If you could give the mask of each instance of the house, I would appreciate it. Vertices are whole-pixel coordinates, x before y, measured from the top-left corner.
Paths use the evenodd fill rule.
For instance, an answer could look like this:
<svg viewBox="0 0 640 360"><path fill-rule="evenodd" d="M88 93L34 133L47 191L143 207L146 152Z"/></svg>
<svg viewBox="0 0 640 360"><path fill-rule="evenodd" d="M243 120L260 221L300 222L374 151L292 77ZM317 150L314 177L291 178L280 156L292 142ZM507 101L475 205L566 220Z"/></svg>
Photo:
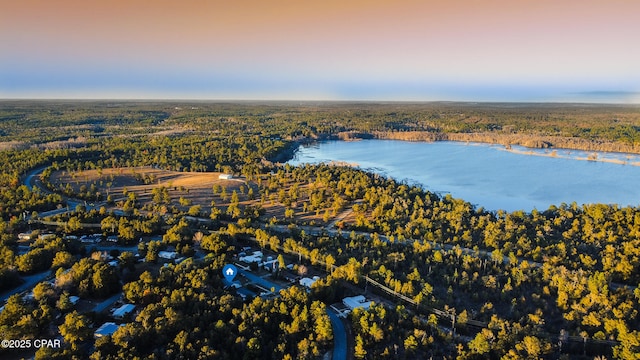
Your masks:
<svg viewBox="0 0 640 360"><path fill-rule="evenodd" d="M94 237L86 235L82 235L80 239L81 243L86 244L91 244L96 242Z"/></svg>
<svg viewBox="0 0 640 360"><path fill-rule="evenodd" d="M233 179L233 175L231 174L220 174L219 177L219 179L224 180L229 180Z"/></svg>
<svg viewBox="0 0 640 360"><path fill-rule="evenodd" d="M247 256L243 256L239 258L239 261L247 263L258 263L262 262L263 254L261 251L254 251L252 255Z"/></svg>
<svg viewBox="0 0 640 360"><path fill-rule="evenodd" d="M105 336L109 336L113 334L122 325L118 325L112 322L106 322L102 325L95 331L94 336L95 338L99 338Z"/></svg>
<svg viewBox="0 0 640 360"><path fill-rule="evenodd" d="M32 232L27 232L25 233L19 233L18 235L18 239L22 241L26 241L31 240L32 236Z"/></svg>
<svg viewBox="0 0 640 360"><path fill-rule="evenodd" d="M127 315L133 312L135 308L135 305L131 304L125 304L120 307L114 310L113 311L113 317L116 318L121 319L125 317Z"/></svg>
<svg viewBox="0 0 640 360"><path fill-rule="evenodd" d="M235 272L234 272L233 268L229 267L230 268L227 268L226 272L225 272L227 276L234 276Z"/></svg>
<svg viewBox="0 0 640 360"><path fill-rule="evenodd" d="M306 277L299 280L300 285L301 285L307 288L311 288L311 287L316 281L320 279L320 277L316 276L312 277L314 278L308 278Z"/></svg>
<svg viewBox="0 0 640 360"><path fill-rule="evenodd" d="M108 236L107 239L108 242L118 242L118 237L113 235L112 236Z"/></svg>
<svg viewBox="0 0 640 360"><path fill-rule="evenodd" d="M72 305L76 305L79 302L80 298L81 297L75 296L69 296L69 301Z"/></svg>
<svg viewBox="0 0 640 360"><path fill-rule="evenodd" d="M268 260L260 264L265 270L270 271L275 271L278 269L278 265L279 265L277 260Z"/></svg>
<svg viewBox="0 0 640 360"><path fill-rule="evenodd" d="M158 253L158 257L161 258L169 260L174 260L177 256L177 252L173 251L159 251Z"/></svg>
<svg viewBox="0 0 640 360"><path fill-rule="evenodd" d="M56 238L56 234L50 233L47 233L39 235L38 239L41 240L49 240L54 239Z"/></svg>
<svg viewBox="0 0 640 360"><path fill-rule="evenodd" d="M364 310L368 310L372 304L374 302L370 301L366 301L366 299L363 295L359 295L357 296L344 298L342 302L345 306L349 307L350 311L356 308L363 308Z"/></svg>

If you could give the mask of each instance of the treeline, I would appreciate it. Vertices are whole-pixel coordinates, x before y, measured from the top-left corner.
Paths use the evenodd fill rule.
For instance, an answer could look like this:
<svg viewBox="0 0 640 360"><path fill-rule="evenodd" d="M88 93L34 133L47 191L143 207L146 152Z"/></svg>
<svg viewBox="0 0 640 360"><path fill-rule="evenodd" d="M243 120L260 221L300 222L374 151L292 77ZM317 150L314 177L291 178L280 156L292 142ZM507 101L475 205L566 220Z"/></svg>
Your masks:
<svg viewBox="0 0 640 360"><path fill-rule="evenodd" d="M636 251L640 226L640 210L636 208L597 204L593 205L561 204L542 211L534 210L530 213L516 211L512 213L488 211L447 195L442 197L414 185L410 185L353 168L324 165L305 165L298 167L287 167L268 180L261 192L270 197L270 188L281 188L273 198L292 208L296 212L329 208L334 214L350 205L354 213L354 222L341 224L347 229L371 232L386 235L400 241L409 239L428 241L500 252L504 257L512 253L517 257L564 266L575 270L604 271L612 280L634 285L640 282L640 252ZM285 183L290 190L284 190Z"/></svg>
<svg viewBox="0 0 640 360"><path fill-rule="evenodd" d="M96 341L94 358L167 358L184 357L257 358L319 358L329 347L331 338L323 303L339 302L342 296L363 288L407 308L374 306L373 311L351 313L357 358L424 358L432 356L472 358L554 358L598 355L626 359L639 354L640 247L640 209L605 205L562 204L530 213L491 212L450 196L441 197L418 187L352 168L324 165L275 167L269 160L283 160L297 142L329 137L395 136L407 139L492 139L497 142L532 141L535 146L581 146L614 146L618 149L636 149L640 137L637 106L472 104L439 103L423 104L180 104L6 103L0 110L0 142L11 143L0 157L0 240L0 284L8 289L18 283L21 275L47 270L55 271L60 289L38 288L35 302L26 303L12 296L0 316L0 325L7 334L28 337L41 336L57 313L66 315L60 331L70 346L58 352L39 351L38 358L81 356L77 345L91 340L92 318L71 312L64 296L104 297L118 290L133 256L120 257L123 266L108 270L103 253L90 258L76 240L35 241L25 253L16 246L17 233L27 228L20 216L59 207L61 196L42 194L20 185L29 170L52 164L42 177L46 184L49 172L141 166L154 166L177 171L219 171L242 174L259 184L254 205L240 206L237 193L224 211L212 203L210 209L173 207L167 191L156 190L151 203L142 209L134 194L124 194L123 217L105 209L73 212L56 218L64 224L60 230L80 234L82 223L100 224L104 234L118 234L124 243L152 233L164 233L162 240L139 245L140 254L153 265L160 250L171 248L188 258L198 247L211 253L202 267L189 260L156 273L142 273L124 286L125 296L143 310L116 334ZM235 240L255 238L260 246L296 254L329 273L309 294L295 287L270 300L257 299L246 304L222 289L220 271ZM335 225L345 234L308 235L301 227L328 223L347 209L353 213ZM262 216L260 205L282 205L284 217ZM185 214L213 219L208 230L181 218ZM292 224L289 235L269 231L267 224ZM79 192L49 181L49 189L77 197ZM81 146L60 149L52 145L81 138ZM391 290L392 294L364 282L364 275ZM81 195L88 199L101 199L89 185ZM453 322L442 316L434 318L437 309L455 317ZM463 338L448 336L446 328L462 333ZM398 300L401 294L412 301Z"/></svg>
<svg viewBox="0 0 640 360"><path fill-rule="evenodd" d="M283 103L242 104L222 103L115 103L99 102L92 103L6 102L0 112L0 141L15 147L16 141L31 144L46 144L73 147L79 138L89 147L97 139L117 137L136 138L155 133L160 137L171 135L203 135L215 133L223 137L242 135L286 140L315 139L351 132L360 133L365 136L406 139L443 138L515 143L525 145L535 139L534 143L548 143L556 147L574 148L578 146L583 150L629 151L637 152L640 145L640 108L632 105L562 104L436 103L353 103L306 103L296 105ZM589 142L594 142L597 146L587 148Z"/></svg>
<svg viewBox="0 0 640 360"><path fill-rule="evenodd" d="M51 170L61 169L71 172L92 169L98 169L145 166L154 166L168 170L200 172L207 171L216 171L235 172L250 175L255 175L260 167L261 160L271 158L287 145L280 140L256 137L221 137L217 135L207 135L199 136L192 135L188 136L173 136L130 139L130 138L117 138L106 139L93 146L91 152L81 156L57 161Z"/></svg>
<svg viewBox="0 0 640 360"><path fill-rule="evenodd" d="M505 145L507 148L511 145L518 145L530 148L573 149L587 151L633 153L640 153L640 143L635 140L631 141L618 141L610 139L596 137L592 138L556 136L529 134L493 132L474 132L450 133L415 131L399 132L390 132L374 132L370 134L362 134L344 133L339 138L347 140L369 138L409 141L425 141L429 142L440 141L474 142Z"/></svg>
<svg viewBox="0 0 640 360"><path fill-rule="evenodd" d="M441 198L422 189L351 168L322 165L306 165L279 172L269 182L284 184L297 191L284 191L284 203L314 198L314 194L322 194L318 207L331 207L337 197L352 205L355 215L355 222L343 224L347 239L338 236L314 238L301 234L297 245L293 239L285 241L285 246L329 264L349 264L349 269L356 269L421 305L456 308L460 318L474 319L490 323L493 315L512 323L531 324L528 335L547 344L552 344L562 328L574 337L584 332L589 339L620 341L615 354L639 350L634 344L640 334L635 329L640 325L633 309L637 308L640 292L615 283L620 283L635 287L639 281L637 241L640 228L640 212L637 208L602 205L589 205L580 207L575 204L554 206L543 212L489 212L448 196ZM370 237L347 231L350 228L375 233ZM547 351L557 351L556 347L549 345ZM521 338L514 338L512 350ZM298 204L296 210L304 208L305 204Z"/></svg>

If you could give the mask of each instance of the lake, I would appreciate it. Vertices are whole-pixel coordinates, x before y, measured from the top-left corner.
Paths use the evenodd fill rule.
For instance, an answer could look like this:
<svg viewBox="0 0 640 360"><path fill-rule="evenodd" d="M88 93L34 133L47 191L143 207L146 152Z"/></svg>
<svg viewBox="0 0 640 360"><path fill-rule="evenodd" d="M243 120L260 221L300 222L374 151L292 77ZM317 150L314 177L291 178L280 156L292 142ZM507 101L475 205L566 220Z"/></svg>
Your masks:
<svg viewBox="0 0 640 360"><path fill-rule="evenodd" d="M454 142L410 142L391 140L363 140L359 141L330 141L301 146L289 164L315 163L341 161L356 165L362 169L375 172L411 184L419 184L424 188L442 195L449 193L453 196L490 210L524 210L528 212L535 208L542 211L553 205L575 202L579 204L600 203L638 206L640 202L640 188L637 183L640 178L640 167L630 164L640 164L640 155L610 153L596 153L598 161L586 161L595 153L573 150L555 150L531 149L515 146L510 151L501 145Z"/></svg>

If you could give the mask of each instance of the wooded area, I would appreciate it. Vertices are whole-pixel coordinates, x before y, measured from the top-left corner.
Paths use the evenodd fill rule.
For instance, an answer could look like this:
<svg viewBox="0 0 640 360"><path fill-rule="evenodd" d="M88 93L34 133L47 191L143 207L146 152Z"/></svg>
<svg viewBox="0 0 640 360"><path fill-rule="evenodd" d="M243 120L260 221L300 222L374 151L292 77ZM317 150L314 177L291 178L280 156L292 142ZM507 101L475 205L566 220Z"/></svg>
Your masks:
<svg viewBox="0 0 640 360"><path fill-rule="evenodd" d="M320 358L332 349L335 337L327 310L346 296L363 294L379 299L370 310L354 309L344 322L350 329L350 350L357 359L400 358L514 359L518 358L591 359L598 357L623 359L640 358L640 208L598 204L559 204L533 213L488 211L467 202L352 167L329 164L295 166L283 165L300 143L325 139L388 138L421 141L453 140L640 153L640 106L575 104L361 103L218 103L52 102L1 101L0 109L0 253L0 292L7 295L0 317L2 339L30 339L63 336L62 349L38 348L36 359L86 358L89 348L93 359L143 358L148 359L203 358ZM308 291L295 284L269 296L244 299L223 281L222 268L247 246L281 255L300 274L307 268L323 275ZM111 335L93 339L94 329L111 318L95 305L119 294L139 310ZM190 171L206 176L233 175L235 180L214 182L209 190L176 184L170 178ZM117 239L112 248L81 241L81 237L93 234ZM183 261L164 265L160 253L173 250ZM43 278L25 293L14 290L35 275ZM75 308L69 297L78 296L92 306ZM19 233L30 233L31 241L18 238ZM0 349L0 354L16 354L10 349ZM275 277L287 270L279 264Z"/></svg>

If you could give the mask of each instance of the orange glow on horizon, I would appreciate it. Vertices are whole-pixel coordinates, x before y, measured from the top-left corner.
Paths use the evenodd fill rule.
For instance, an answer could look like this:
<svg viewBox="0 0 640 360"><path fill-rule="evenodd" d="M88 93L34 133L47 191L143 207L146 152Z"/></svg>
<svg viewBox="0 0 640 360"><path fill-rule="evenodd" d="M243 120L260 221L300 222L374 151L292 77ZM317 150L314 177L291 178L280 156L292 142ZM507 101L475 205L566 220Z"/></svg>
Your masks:
<svg viewBox="0 0 640 360"><path fill-rule="evenodd" d="M640 3L623 0L602 1L500 0L421 1L417 0L383 1L379 0L321 1L280 0L276 1L239 0L231 2L214 0L156 1L131 0L95 1L62 0L58 1L25 0L6 3L0 17L0 40L9 51L0 55L0 63L3 67L57 73L79 69L134 74L139 71L169 72L195 77L200 74L212 77L225 76L272 81L295 79L311 83L320 80L352 81L483 82L506 84L516 82L571 82L606 81L613 83L640 81L640 48L635 46L640 30L636 17L640 10Z"/></svg>

